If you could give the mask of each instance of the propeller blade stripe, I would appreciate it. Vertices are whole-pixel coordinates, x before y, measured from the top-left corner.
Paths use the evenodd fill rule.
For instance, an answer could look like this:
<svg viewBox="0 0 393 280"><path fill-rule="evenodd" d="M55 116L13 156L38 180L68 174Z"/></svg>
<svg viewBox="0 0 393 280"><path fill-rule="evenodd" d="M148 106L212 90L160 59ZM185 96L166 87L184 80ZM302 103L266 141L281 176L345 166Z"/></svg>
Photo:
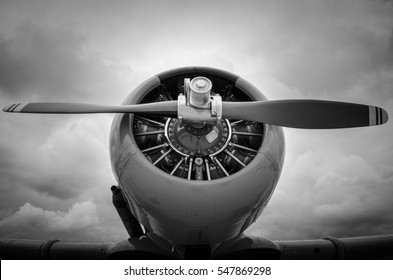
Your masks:
<svg viewBox="0 0 393 280"><path fill-rule="evenodd" d="M6 109L7 112L11 112L13 109L13 108L17 106L17 104L13 104Z"/></svg>
<svg viewBox="0 0 393 280"><path fill-rule="evenodd" d="M15 111L17 107L21 105L21 103L18 103L12 110L13 113Z"/></svg>
<svg viewBox="0 0 393 280"><path fill-rule="evenodd" d="M378 108L379 113L379 117L380 123L378 124L382 124L383 123L383 119L382 110L381 108Z"/></svg>
<svg viewBox="0 0 393 280"><path fill-rule="evenodd" d="M16 105L14 104L13 104L7 108L6 109L7 113L8 112Z"/></svg>
<svg viewBox="0 0 393 280"><path fill-rule="evenodd" d="M369 106L369 125L372 126L377 124L377 108L373 106Z"/></svg>

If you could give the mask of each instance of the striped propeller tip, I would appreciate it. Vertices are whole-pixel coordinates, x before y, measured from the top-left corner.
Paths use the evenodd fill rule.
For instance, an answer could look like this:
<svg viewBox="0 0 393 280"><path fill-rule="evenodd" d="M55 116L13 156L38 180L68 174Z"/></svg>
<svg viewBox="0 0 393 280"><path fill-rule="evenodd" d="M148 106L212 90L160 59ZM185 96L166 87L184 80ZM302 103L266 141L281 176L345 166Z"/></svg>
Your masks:
<svg viewBox="0 0 393 280"><path fill-rule="evenodd" d="M21 106L21 103L15 103L17 104L13 104L5 106L3 109L4 112L20 112L20 109L24 107L25 106Z"/></svg>
<svg viewBox="0 0 393 280"><path fill-rule="evenodd" d="M380 125L386 123L388 120L388 113L382 108L374 106L369 106L369 125L371 126L376 125Z"/></svg>

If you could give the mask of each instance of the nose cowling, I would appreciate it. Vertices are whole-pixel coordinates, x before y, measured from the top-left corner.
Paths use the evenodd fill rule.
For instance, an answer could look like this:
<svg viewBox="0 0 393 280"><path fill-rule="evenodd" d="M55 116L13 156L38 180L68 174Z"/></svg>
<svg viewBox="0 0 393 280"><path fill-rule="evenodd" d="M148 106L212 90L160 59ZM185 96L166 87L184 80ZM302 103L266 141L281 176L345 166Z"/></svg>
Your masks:
<svg viewBox="0 0 393 280"><path fill-rule="evenodd" d="M111 152L112 166L132 213L145 228L176 244L187 245L196 245L217 243L234 237L247 228L259 215L269 199L278 179L282 162L283 150L274 146L270 154L268 146L272 144L279 146L283 136L280 128L259 123L240 120L222 120L218 123L204 125L181 123L175 118L164 118L145 115L118 114L114 121L111 134ZM263 94L241 78L226 72L210 68L193 67L177 69L160 74L148 80L130 94L123 104L133 104L174 100L184 89L187 76L190 80L200 77L205 77L213 84L209 94L219 94L223 100L234 101L265 100ZM207 86L200 83L201 88ZM177 224L183 225L180 229Z"/></svg>

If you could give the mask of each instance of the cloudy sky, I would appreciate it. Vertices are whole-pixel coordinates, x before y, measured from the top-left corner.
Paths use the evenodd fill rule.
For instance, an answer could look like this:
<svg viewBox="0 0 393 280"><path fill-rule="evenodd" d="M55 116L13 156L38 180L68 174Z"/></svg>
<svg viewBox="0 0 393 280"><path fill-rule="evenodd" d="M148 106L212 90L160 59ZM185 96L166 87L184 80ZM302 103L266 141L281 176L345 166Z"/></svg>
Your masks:
<svg viewBox="0 0 393 280"><path fill-rule="evenodd" d="M303 98L324 99L362 103L384 107L393 116L393 2L380 0L316 1L109 1L1 0L0 6L0 107L16 102L41 101L89 102L118 105L135 86L156 73L179 66L204 65L224 69L244 77L263 91L269 99ZM126 233L111 203L110 186L115 183L110 167L108 148L109 129L112 115L73 116L39 115L23 115L0 113L0 237L103 241L114 241L126 238ZM259 219L247 232L273 239L293 239L318 238L329 235L341 237L393 233L393 120L384 126L331 131L286 129L286 161L279 184L268 207Z"/></svg>

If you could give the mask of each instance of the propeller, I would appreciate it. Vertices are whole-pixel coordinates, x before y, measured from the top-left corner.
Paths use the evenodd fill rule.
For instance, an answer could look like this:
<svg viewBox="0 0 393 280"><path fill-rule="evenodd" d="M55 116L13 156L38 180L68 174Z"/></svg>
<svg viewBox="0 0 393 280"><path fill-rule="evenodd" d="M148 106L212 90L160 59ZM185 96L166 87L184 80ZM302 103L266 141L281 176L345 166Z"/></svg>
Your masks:
<svg viewBox="0 0 393 280"><path fill-rule="evenodd" d="M228 119L237 119L253 121L286 127L312 129L321 129L344 128L380 125L388 122L388 114L383 108L367 105L341 102L317 100L300 99L298 100L258 101L250 102L222 102L222 117ZM14 104L4 107L2 111L16 113L70 114L105 113L142 113L169 116L177 116L178 106L177 101L165 101L167 102L145 103L146 104L111 106L90 104L72 103L40 103Z"/></svg>

